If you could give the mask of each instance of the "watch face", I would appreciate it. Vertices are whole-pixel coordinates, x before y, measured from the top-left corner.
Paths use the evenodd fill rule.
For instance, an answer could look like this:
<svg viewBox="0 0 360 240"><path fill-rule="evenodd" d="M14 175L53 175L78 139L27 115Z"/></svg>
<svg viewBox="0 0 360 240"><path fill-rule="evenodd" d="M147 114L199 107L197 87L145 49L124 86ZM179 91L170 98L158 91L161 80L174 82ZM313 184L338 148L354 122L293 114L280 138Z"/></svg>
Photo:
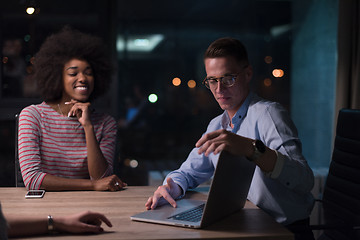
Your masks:
<svg viewBox="0 0 360 240"><path fill-rule="evenodd" d="M266 149L266 148L263 142L259 140L256 140L255 144L257 149L260 151L258 152L264 153Z"/></svg>

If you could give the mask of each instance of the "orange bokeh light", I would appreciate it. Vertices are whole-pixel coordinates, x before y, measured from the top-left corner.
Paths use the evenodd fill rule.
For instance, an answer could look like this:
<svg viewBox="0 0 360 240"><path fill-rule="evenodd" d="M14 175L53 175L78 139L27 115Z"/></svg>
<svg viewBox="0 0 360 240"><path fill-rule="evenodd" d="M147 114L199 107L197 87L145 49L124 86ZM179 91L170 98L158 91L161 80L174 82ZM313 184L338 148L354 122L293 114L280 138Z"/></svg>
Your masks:
<svg viewBox="0 0 360 240"><path fill-rule="evenodd" d="M270 56L266 56L264 59L265 63L269 64L272 63L272 57Z"/></svg>
<svg viewBox="0 0 360 240"><path fill-rule="evenodd" d="M189 80L187 84L189 88L195 88L196 86L196 82L193 80Z"/></svg>
<svg viewBox="0 0 360 240"><path fill-rule="evenodd" d="M266 87L270 87L272 84L272 82L270 78L265 78L263 82Z"/></svg>
<svg viewBox="0 0 360 240"><path fill-rule="evenodd" d="M284 71L281 69L274 69L272 72L273 76L279 78L283 77L284 75Z"/></svg>
<svg viewBox="0 0 360 240"><path fill-rule="evenodd" d="M172 84L175 86L179 86L181 83L181 79L176 77L174 79L173 77Z"/></svg>

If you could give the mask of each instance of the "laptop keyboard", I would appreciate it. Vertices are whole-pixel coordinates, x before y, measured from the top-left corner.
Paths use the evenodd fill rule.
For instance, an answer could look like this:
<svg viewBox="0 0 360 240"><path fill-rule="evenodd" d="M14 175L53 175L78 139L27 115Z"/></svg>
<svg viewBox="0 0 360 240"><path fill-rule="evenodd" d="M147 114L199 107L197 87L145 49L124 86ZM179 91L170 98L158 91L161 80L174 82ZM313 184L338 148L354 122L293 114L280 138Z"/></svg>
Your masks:
<svg viewBox="0 0 360 240"><path fill-rule="evenodd" d="M180 220L193 222L197 222L200 221L202 216L205 203L196 207L180 213L169 217L169 219Z"/></svg>

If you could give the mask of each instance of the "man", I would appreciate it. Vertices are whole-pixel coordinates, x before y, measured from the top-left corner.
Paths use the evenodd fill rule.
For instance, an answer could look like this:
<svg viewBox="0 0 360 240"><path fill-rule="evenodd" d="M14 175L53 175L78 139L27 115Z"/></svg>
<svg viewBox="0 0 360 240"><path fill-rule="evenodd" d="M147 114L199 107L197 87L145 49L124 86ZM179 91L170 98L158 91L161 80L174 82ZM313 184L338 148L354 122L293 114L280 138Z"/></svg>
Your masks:
<svg viewBox="0 0 360 240"><path fill-rule="evenodd" d="M213 119L208 126L206 133L200 138L186 160L179 169L170 173L164 182L147 201L145 205L147 209L153 209L167 201L176 208L176 199L182 197L188 188L194 188L210 178L213 174L220 152L225 149L235 155L242 155L246 157L257 165L248 195L249 200L268 213L278 222L282 224L295 233L296 239L313 239L312 231L308 229L309 217L314 201L311 191L314 183L313 173L303 156L301 152L301 143L297 136L297 130L284 108L277 103L266 101L250 91L249 83L252 77L252 68L249 64L246 50L240 41L230 38L222 38L213 42L208 48L205 53L204 59L207 76L204 81L205 86L210 89L214 97L225 113Z"/></svg>

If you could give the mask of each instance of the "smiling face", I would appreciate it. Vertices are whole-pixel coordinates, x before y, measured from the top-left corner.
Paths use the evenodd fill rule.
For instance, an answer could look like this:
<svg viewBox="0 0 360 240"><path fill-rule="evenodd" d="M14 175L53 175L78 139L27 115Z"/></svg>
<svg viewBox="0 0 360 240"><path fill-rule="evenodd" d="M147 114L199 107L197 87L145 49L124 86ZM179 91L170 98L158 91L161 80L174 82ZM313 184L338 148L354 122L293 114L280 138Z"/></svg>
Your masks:
<svg viewBox="0 0 360 240"><path fill-rule="evenodd" d="M81 102L86 102L89 98L94 88L94 80L93 71L90 65L87 61L77 59L73 59L65 63L63 73L63 82L64 88L62 96L62 101L64 102L73 99L77 100Z"/></svg>
<svg viewBox="0 0 360 240"><path fill-rule="evenodd" d="M219 82L216 83L218 84L210 89L214 97L222 109L227 111L231 119L240 107L246 98L249 92L249 83L251 79L252 75L252 70L251 66L244 67L244 64L241 64L233 58L235 57L229 56L228 57L208 58L205 59L205 67L208 78L212 77L216 78L232 74L237 74L236 80L234 85L230 87L225 86Z"/></svg>

